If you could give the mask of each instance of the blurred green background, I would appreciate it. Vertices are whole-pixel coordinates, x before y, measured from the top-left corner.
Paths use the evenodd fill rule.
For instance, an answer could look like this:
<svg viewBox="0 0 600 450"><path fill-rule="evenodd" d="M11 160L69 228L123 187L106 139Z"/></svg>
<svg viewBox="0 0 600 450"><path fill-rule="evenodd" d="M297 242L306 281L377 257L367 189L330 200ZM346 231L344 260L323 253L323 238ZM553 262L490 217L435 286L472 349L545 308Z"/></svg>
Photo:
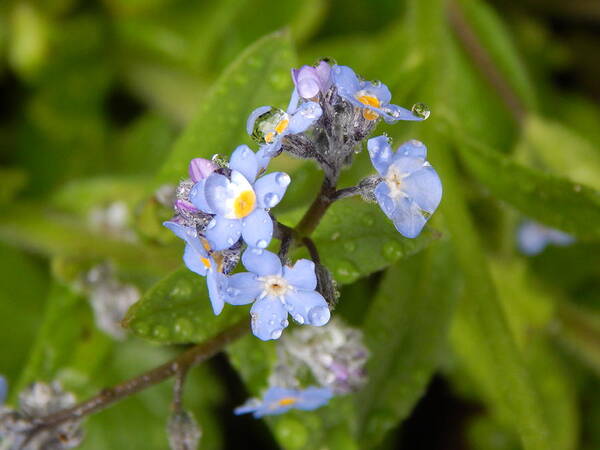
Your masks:
<svg viewBox="0 0 600 450"><path fill-rule="evenodd" d="M445 188L442 204L426 234L414 242L399 238L372 204L359 215L353 204L333 211L316 235L325 260L343 289L337 314L363 329L372 352L371 381L360 394L337 399L317 413L289 414L267 422L232 415L231 409L265 386L274 347L248 338L191 374L184 400L203 428L202 448L419 449L600 449L600 7L596 0L549 1L417 0L311 0L288 2L269 0L5 0L0 3L0 277L0 372L9 379L11 404L22 387L33 381L57 379L81 398L169 359L188 344L210 337L225 323L207 324L205 294L181 288L201 281L180 270L163 279L180 265L181 245L159 226L170 214L154 194L163 183L177 184L190 157L228 153L245 141L245 118L254 108L269 103L283 108L292 89L289 69L328 57L390 87L395 104L427 103L433 112L426 123L379 127L397 140L415 138L424 141ZM83 449L168 449L165 428L170 399L170 381L89 419ZM132 334L120 343L96 328L87 295L75 286L84 271L108 260L121 281L134 284L143 292L142 305L130 318ZM274 165L292 174L293 184L277 212L293 221L310 202L320 177L314 165L282 157ZM573 235L578 241L569 247L550 247L535 257L521 256L515 246L515 228L525 216ZM364 151L341 179L347 185L372 171ZM98 219L114 203L125 206L124 216L116 229ZM169 299L146 290L156 283L180 290ZM169 300L169 315L159 312Z"/></svg>

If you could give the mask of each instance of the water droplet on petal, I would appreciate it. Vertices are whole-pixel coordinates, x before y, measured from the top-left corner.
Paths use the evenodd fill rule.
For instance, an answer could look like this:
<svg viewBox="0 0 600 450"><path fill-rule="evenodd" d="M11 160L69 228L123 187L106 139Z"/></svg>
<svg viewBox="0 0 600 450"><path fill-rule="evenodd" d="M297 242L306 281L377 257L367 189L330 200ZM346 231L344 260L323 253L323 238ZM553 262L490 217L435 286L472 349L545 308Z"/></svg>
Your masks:
<svg viewBox="0 0 600 450"><path fill-rule="evenodd" d="M284 173L281 173L276 176L276 181L279 185L283 187L287 187L291 181L291 180L288 174Z"/></svg>
<svg viewBox="0 0 600 450"><path fill-rule="evenodd" d="M304 324L305 321L303 316L300 314L297 313L292 316L295 321L300 324Z"/></svg>
<svg viewBox="0 0 600 450"><path fill-rule="evenodd" d="M412 106L411 110L414 115L420 118L425 120L429 117L431 112L429 108L426 104L422 103L417 103Z"/></svg>
<svg viewBox="0 0 600 450"><path fill-rule="evenodd" d="M283 329L276 329L271 332L271 338L273 339L277 339L282 335Z"/></svg>
<svg viewBox="0 0 600 450"><path fill-rule="evenodd" d="M206 230L209 230L215 227L217 222L215 221L217 220L213 219L206 225Z"/></svg>
<svg viewBox="0 0 600 450"><path fill-rule="evenodd" d="M227 240L228 245L232 246L235 242L233 238L231 237L230 236Z"/></svg>
<svg viewBox="0 0 600 450"><path fill-rule="evenodd" d="M276 108L272 108L256 118L253 129L252 137L258 144L272 143L274 138L278 133L276 128L279 123L284 120L289 120L288 114L283 110Z"/></svg>
<svg viewBox="0 0 600 450"><path fill-rule="evenodd" d="M285 319L281 321L281 326L285 328L285 326L286 328L289 324L288 320Z"/></svg>
<svg viewBox="0 0 600 450"><path fill-rule="evenodd" d="M274 207L280 200L279 196L275 193L270 192L272 193L267 193L264 197L264 204L268 207ZM264 224L266 221L265 219Z"/></svg>
<svg viewBox="0 0 600 450"><path fill-rule="evenodd" d="M316 326L320 326L325 324L329 321L330 317L330 312L328 306L316 306L309 311L308 316L310 324Z"/></svg>
<svg viewBox="0 0 600 450"><path fill-rule="evenodd" d="M260 249L266 248L268 244L267 240L261 239L256 242L256 247L258 247Z"/></svg>
<svg viewBox="0 0 600 450"><path fill-rule="evenodd" d="M269 320L268 324L272 326L275 325L275 321L273 320Z"/></svg>

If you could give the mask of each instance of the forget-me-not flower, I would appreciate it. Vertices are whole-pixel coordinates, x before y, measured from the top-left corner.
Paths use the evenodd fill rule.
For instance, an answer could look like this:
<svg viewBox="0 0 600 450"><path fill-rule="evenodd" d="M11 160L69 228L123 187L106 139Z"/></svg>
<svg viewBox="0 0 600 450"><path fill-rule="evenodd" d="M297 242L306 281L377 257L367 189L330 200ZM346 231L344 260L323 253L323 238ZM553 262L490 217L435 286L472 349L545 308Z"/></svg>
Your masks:
<svg viewBox="0 0 600 450"><path fill-rule="evenodd" d="M322 326L330 320L330 311L326 301L322 295L316 291L317 281L314 262L304 259L298 260L293 267L287 266L283 267L278 256L271 252L255 248L246 250L242 256L242 261L248 272L235 274L230 277L225 302L235 305L243 305L255 301L251 309L251 323L253 334L263 340L278 339L288 324L288 312L297 323L317 326Z"/></svg>
<svg viewBox="0 0 600 450"><path fill-rule="evenodd" d="M296 409L309 411L317 409L326 404L333 396L332 391L328 388L320 388L312 386L302 390L272 386L265 393L263 399L251 399L250 401L234 410L236 415L252 413L255 418L260 418L266 415L278 415L286 412L292 409Z"/></svg>
<svg viewBox="0 0 600 450"><path fill-rule="evenodd" d="M386 215L393 221L396 228L404 237L413 238L418 236L427 221L439 205L442 194L442 186L438 174L426 160L426 146L420 142L415 140L409 141L400 146L394 154L389 141L385 135L369 139L367 146L372 163L382 177L382 181L374 188L374 194L380 206Z"/></svg>
<svg viewBox="0 0 600 450"><path fill-rule="evenodd" d="M312 102L304 102L298 106L298 98L295 88L291 101L286 112L269 106L263 106L256 109L250 114L247 123L247 132L262 144L257 154L260 169L264 169L272 157L274 157L281 148L283 139L287 135L291 135L301 133L305 131L315 123L322 116L322 110L318 103Z"/></svg>
<svg viewBox="0 0 600 450"><path fill-rule="evenodd" d="M292 77L295 87L295 92L301 97L305 99L313 99L320 95L318 94L324 95L331 85L331 66L325 61L320 61L318 65L314 66L305 65L298 69L292 69Z"/></svg>
<svg viewBox="0 0 600 450"><path fill-rule="evenodd" d="M231 173L229 177L217 171L196 183L190 191L190 201L201 211L214 215L213 219L208 223L204 233L214 251L222 250L233 246L241 236L250 247L265 248L271 240L273 232L273 223L268 211L280 202L291 180L285 172L275 172L256 178L259 171L259 158L247 145L240 145L233 153L230 159L229 166Z"/></svg>
<svg viewBox="0 0 600 450"><path fill-rule="evenodd" d="M531 221L524 221L519 227L517 233L517 239L519 248L524 254L533 256L542 252L548 245L565 246L572 244L575 239L570 235L558 230L546 227L538 223Z"/></svg>
<svg viewBox="0 0 600 450"><path fill-rule="evenodd" d="M223 271L223 259L219 253L213 253L207 240L198 234L194 228L184 226L172 221L166 221L163 225L170 229L175 235L184 240L186 244L183 259L186 266L192 271L202 276L206 277L209 296L213 310L215 315L219 315L223 309L224 305L223 295L227 286L227 278Z"/></svg>
<svg viewBox="0 0 600 450"><path fill-rule="evenodd" d="M368 120L376 120L381 116L388 123L393 123L399 120L406 120L417 121L422 120L426 117L420 117L409 110L396 105L390 104L391 94L387 86L379 82L373 82L360 80L351 67L335 65L331 71L333 83L336 87L338 94L345 100L349 102L356 107L363 109L363 117Z"/></svg>

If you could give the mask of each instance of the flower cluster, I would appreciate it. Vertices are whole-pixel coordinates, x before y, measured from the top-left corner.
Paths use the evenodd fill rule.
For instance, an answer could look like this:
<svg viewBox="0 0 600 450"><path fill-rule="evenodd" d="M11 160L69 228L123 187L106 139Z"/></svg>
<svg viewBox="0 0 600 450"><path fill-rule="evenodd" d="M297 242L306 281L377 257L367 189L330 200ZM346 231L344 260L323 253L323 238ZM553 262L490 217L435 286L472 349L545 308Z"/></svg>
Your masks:
<svg viewBox="0 0 600 450"><path fill-rule="evenodd" d="M44 448L60 450L77 447L81 444L83 437L80 420L69 420L53 427L41 429L36 428L36 419L40 418L75 405L75 397L70 392L65 392L57 382L49 384L38 382L33 384L19 394L19 409L13 409L0 405L0 443L2 448L27 449L31 450Z"/></svg>
<svg viewBox="0 0 600 450"><path fill-rule="evenodd" d="M195 157L189 164L189 179L182 181L176 189L175 218L163 224L185 242L184 261L189 269L205 278L214 314L220 314L226 304L241 305L253 303L250 313L253 333L262 340L278 339L289 323L288 314L299 325L324 326L329 320L334 282L313 251L310 260L301 259L292 264L287 255L292 239L299 246L307 230L289 232L272 216L271 209L281 202L291 182L290 176L283 172L266 173L271 159L285 152L297 157L314 159L325 173L324 186L328 187L328 204L346 195L332 197L342 168L352 163L353 156L381 119L390 124L402 120L423 120L430 114L422 104L410 110L391 104L391 93L383 83L361 80L351 68L321 61L316 65L291 70L294 88L286 111L264 105L251 112L247 121L247 132L259 146L256 152L246 145L236 147L227 162L216 155L210 160ZM415 140L402 145L394 154L388 138L381 136L368 140L368 150L378 175L366 177L358 186L345 190L377 201L402 235L415 238L440 203L442 188L436 172L426 160L426 147ZM274 236L281 240L279 256L267 250ZM240 260L247 272L231 274Z"/></svg>
<svg viewBox="0 0 600 450"><path fill-rule="evenodd" d="M324 405L336 395L348 394L359 389L367 381L365 367L370 353L364 344L361 331L345 324L339 319L334 319L325 326L318 328L300 328L287 335L279 341L277 348L277 362L269 379L269 387L264 394L262 399L252 398L235 410L236 414L252 413L258 418L267 415L275 415L284 413L291 409L310 410L316 409ZM310 384L305 388L301 387Z"/></svg>

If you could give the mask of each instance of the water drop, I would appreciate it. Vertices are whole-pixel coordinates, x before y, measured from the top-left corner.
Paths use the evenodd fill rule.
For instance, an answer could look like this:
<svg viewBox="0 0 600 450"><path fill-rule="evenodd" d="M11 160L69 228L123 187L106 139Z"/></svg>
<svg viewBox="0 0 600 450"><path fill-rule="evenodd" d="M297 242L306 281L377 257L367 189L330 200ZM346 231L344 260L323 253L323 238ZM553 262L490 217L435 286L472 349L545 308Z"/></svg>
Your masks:
<svg viewBox="0 0 600 450"><path fill-rule="evenodd" d="M277 108L271 108L271 109L257 117L254 123L252 134L252 138L259 144L271 143L277 133L276 127L281 121L286 119L289 120L288 114L282 110Z"/></svg>
<svg viewBox="0 0 600 450"><path fill-rule="evenodd" d="M414 115L424 120L428 118L429 117L431 112L429 108L426 104L422 103L417 103L412 106L411 110Z"/></svg>
<svg viewBox="0 0 600 450"><path fill-rule="evenodd" d="M382 252L385 259L389 262L394 262L402 256L403 252L402 247L399 241L391 240L384 244Z"/></svg>
<svg viewBox="0 0 600 450"><path fill-rule="evenodd" d="M153 332L153 336L158 339L163 340L167 339L169 336L169 330L166 326L162 325L158 325L154 327Z"/></svg>
<svg viewBox="0 0 600 450"><path fill-rule="evenodd" d="M339 282L346 284L351 283L355 281L359 278L360 274L355 265L349 261L343 260L331 265L335 268L335 275Z"/></svg>
<svg viewBox="0 0 600 450"><path fill-rule="evenodd" d="M271 332L271 338L273 339L277 339L282 335L283 329L276 329Z"/></svg>
<svg viewBox="0 0 600 450"><path fill-rule="evenodd" d="M304 324L305 321L303 316L301 314L297 313L292 316L295 321L300 324Z"/></svg>
<svg viewBox="0 0 600 450"><path fill-rule="evenodd" d="M273 207L278 203L280 199L278 195L275 193L269 192L271 193L267 193L264 197L264 204L268 207Z"/></svg>
<svg viewBox="0 0 600 450"><path fill-rule="evenodd" d="M339 235L341 235L339 231L334 232L331 236L331 240L335 241L336 240L341 236Z"/></svg>
<svg viewBox="0 0 600 450"><path fill-rule="evenodd" d="M283 187L287 187L289 184L291 180L288 174L281 172L283 173L279 173L276 177L276 181L279 185Z"/></svg>
<svg viewBox="0 0 600 450"><path fill-rule="evenodd" d="M261 239L256 242L256 247L258 247L260 249L266 248L268 244L267 240Z"/></svg>
<svg viewBox="0 0 600 450"><path fill-rule="evenodd" d="M320 326L325 324L329 321L330 317L330 312L328 306L316 306L309 311L308 316L310 324L316 326Z"/></svg>
<svg viewBox="0 0 600 450"><path fill-rule="evenodd" d="M209 230L215 227L217 222L215 221L217 220L213 219L206 225L206 230Z"/></svg>
<svg viewBox="0 0 600 450"><path fill-rule="evenodd" d="M177 319L175 323L174 329L177 334L182 337L186 338L192 335L193 331L193 325L189 319L185 317L180 317L182 318Z"/></svg>
<svg viewBox="0 0 600 450"><path fill-rule="evenodd" d="M230 236L227 240L228 245L232 246L235 242L233 238L231 237Z"/></svg>
<svg viewBox="0 0 600 450"><path fill-rule="evenodd" d="M220 154L214 154L211 159L214 163L221 167L227 167L228 165L227 160L228 162L227 157L224 156Z"/></svg>
<svg viewBox="0 0 600 450"><path fill-rule="evenodd" d="M269 320L268 324L272 326L275 325L275 321L273 320Z"/></svg>
<svg viewBox="0 0 600 450"><path fill-rule="evenodd" d="M369 226L369 227L374 225L375 221L375 220L372 215L368 214L364 214L361 219L364 224L364 225Z"/></svg>
<svg viewBox="0 0 600 450"><path fill-rule="evenodd" d="M288 326L289 324L288 320L285 319L281 321L281 326L284 328Z"/></svg>

